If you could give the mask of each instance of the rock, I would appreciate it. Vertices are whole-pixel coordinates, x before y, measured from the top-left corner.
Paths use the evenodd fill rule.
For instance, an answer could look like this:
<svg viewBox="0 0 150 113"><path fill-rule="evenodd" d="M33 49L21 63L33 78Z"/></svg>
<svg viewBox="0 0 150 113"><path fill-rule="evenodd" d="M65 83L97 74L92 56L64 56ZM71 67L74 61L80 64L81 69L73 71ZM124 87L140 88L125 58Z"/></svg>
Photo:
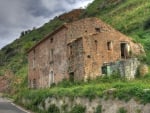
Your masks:
<svg viewBox="0 0 150 113"><path fill-rule="evenodd" d="M107 94L112 94L116 92L118 90L115 88L110 88L112 89L105 90L104 93Z"/></svg>
<svg viewBox="0 0 150 113"><path fill-rule="evenodd" d="M148 74L149 70L147 65L146 64L142 64L141 66L140 64L139 71L139 72L141 76L146 76L144 75Z"/></svg>

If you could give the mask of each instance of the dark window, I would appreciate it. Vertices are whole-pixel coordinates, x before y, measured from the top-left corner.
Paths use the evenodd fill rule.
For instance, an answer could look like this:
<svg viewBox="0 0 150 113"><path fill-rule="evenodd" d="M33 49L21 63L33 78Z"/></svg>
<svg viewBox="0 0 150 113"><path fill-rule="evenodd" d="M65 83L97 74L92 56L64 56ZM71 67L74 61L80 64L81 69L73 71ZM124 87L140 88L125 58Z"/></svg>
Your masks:
<svg viewBox="0 0 150 113"><path fill-rule="evenodd" d="M112 46L112 41L108 41L110 42L107 42L107 50L112 50L113 46L112 48L113 44Z"/></svg>
<svg viewBox="0 0 150 113"><path fill-rule="evenodd" d="M97 40L94 41L95 45L95 49L97 53L97 48L98 44Z"/></svg>
<svg viewBox="0 0 150 113"><path fill-rule="evenodd" d="M107 66L102 66L101 70L102 68L102 74L106 74L107 76Z"/></svg>
<svg viewBox="0 0 150 113"><path fill-rule="evenodd" d="M87 55L87 58L91 58L91 56L89 55Z"/></svg>
<svg viewBox="0 0 150 113"><path fill-rule="evenodd" d="M36 79L33 79L33 88L35 88L36 90L37 86Z"/></svg>
<svg viewBox="0 0 150 113"><path fill-rule="evenodd" d="M53 38L52 39L51 37L50 42L53 43Z"/></svg>
<svg viewBox="0 0 150 113"><path fill-rule="evenodd" d="M128 58L129 56L130 47L128 43L122 43L120 44L121 54L121 58Z"/></svg>
<svg viewBox="0 0 150 113"><path fill-rule="evenodd" d="M54 49L51 49L50 52L50 63L54 62L53 61L54 55L53 56L54 52Z"/></svg>
<svg viewBox="0 0 150 113"><path fill-rule="evenodd" d="M98 28L95 28L96 32L100 32L100 28L96 27Z"/></svg>
<svg viewBox="0 0 150 113"><path fill-rule="evenodd" d="M70 72L72 73L69 73L69 80L72 82L74 82L74 72Z"/></svg>
<svg viewBox="0 0 150 113"><path fill-rule="evenodd" d="M72 45L68 46L70 47L69 49L69 53L71 57L73 53L72 52Z"/></svg>

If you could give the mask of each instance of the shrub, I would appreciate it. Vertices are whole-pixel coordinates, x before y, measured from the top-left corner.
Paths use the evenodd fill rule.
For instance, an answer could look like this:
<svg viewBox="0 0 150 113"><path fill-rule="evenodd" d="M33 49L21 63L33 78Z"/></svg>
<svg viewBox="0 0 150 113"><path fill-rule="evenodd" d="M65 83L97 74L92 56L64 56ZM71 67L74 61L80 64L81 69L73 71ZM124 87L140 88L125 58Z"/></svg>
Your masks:
<svg viewBox="0 0 150 113"><path fill-rule="evenodd" d="M48 113L60 113L60 111L58 107L54 104L51 104L48 109L48 111L47 109Z"/></svg>
<svg viewBox="0 0 150 113"><path fill-rule="evenodd" d="M119 108L119 109L117 113L127 113L127 110L123 107Z"/></svg>
<svg viewBox="0 0 150 113"><path fill-rule="evenodd" d="M76 105L71 109L70 113L85 113L86 108L79 104L80 105Z"/></svg>
<svg viewBox="0 0 150 113"><path fill-rule="evenodd" d="M96 109L95 113L102 113L102 105L98 105Z"/></svg>
<svg viewBox="0 0 150 113"><path fill-rule="evenodd" d="M150 18L146 20L144 24L144 28L145 30L150 29Z"/></svg>

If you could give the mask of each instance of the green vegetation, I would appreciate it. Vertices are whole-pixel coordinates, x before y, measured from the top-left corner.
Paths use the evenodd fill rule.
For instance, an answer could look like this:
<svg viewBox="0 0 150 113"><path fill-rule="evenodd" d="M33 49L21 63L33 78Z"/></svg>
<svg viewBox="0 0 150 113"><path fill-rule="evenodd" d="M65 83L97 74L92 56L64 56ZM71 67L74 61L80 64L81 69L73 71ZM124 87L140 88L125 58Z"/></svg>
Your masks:
<svg viewBox="0 0 150 113"><path fill-rule="evenodd" d="M60 111L58 107L54 104L50 105L47 111L49 113L60 113Z"/></svg>
<svg viewBox="0 0 150 113"><path fill-rule="evenodd" d="M71 98L78 97L86 97L90 99L97 98L95 97L106 98L117 98L121 100L128 101L132 98L133 98L140 101L142 103L150 103L150 83L149 85L150 79L150 75L147 75L146 77L130 81L128 81L124 79L109 77L98 78L95 80L90 80L88 83L80 82L75 83L77 82L72 83L68 81L68 84L66 84L66 81L59 84L50 88L46 89L34 90L24 89L18 93L14 97L17 103L18 102L24 98L28 100L32 100L30 107L38 105L42 100L47 98L48 97L66 97L66 96ZM110 93L106 93L110 90L108 89L112 89L112 88L116 89L115 92Z"/></svg>
<svg viewBox="0 0 150 113"><path fill-rule="evenodd" d="M71 109L70 113L85 113L86 108L81 105L76 105Z"/></svg>
<svg viewBox="0 0 150 113"><path fill-rule="evenodd" d="M117 113L127 113L127 109L126 111L124 107L121 107L118 111Z"/></svg>
<svg viewBox="0 0 150 113"><path fill-rule="evenodd" d="M36 28L21 33L21 36L12 43L6 46L0 50L0 75L4 75L7 70L11 70L15 74L16 78L20 77L22 81L18 86L18 83L14 83L13 85L15 89L13 97L16 101L16 102L21 103L20 100L23 98L31 100L31 104L23 105L27 108L31 109L35 112L38 104L44 99L48 97L55 96L67 96L73 98L78 96L81 97L86 97L92 99L97 97L112 98L110 97L121 99L127 101L133 98L143 103L150 103L150 74L142 78L137 78L136 80L128 81L115 77L109 77L99 78L95 80L90 80L86 83L80 82L75 82L73 83L65 80L57 85L53 84L51 88L46 89L34 90L29 90L27 87L27 50L30 48L40 40L46 35L54 30L65 22L65 20L63 21L58 18L54 18L54 19L45 24L41 27L36 29ZM139 42L143 45L146 52L147 57L139 56L140 60L150 65L150 6L150 2L147 0L96 0L91 4L90 4L80 18L91 17L97 17L109 24L116 29L120 31L128 36L132 37L135 42ZM116 88L115 93L110 94L105 92L112 88ZM80 111L84 111L83 107L77 106L76 110L77 109ZM72 108L72 113L77 113L79 112ZM57 111L57 108L53 106L54 110L50 112L53 112ZM119 110L119 113L127 113L123 110ZM101 111L100 106L96 111ZM65 105L64 108L65 110Z"/></svg>
<svg viewBox="0 0 150 113"><path fill-rule="evenodd" d="M144 58L144 62L150 64L150 51L149 53L150 47L150 37L149 39L150 33L150 16L149 18L150 12L150 2L147 0L117 0L94 0L94 2L89 5L81 16L80 18L91 17L98 17L118 30L124 33L128 36L132 37L134 41L139 42L143 45L147 55L148 56ZM56 17L52 20L42 26L42 27L38 28L34 28L31 30L24 31L20 34L22 35L12 43L6 46L0 50L0 75L4 75L5 71L10 70L16 75L25 77L26 75L27 77L27 50L30 48L40 40L46 35L51 32L55 30L58 26L60 26L65 22L68 20L63 20L63 21Z"/></svg>
<svg viewBox="0 0 150 113"><path fill-rule="evenodd" d="M56 18L57 19L52 20L48 23L44 24L45 25L37 29L33 28L33 30L29 30L22 32L20 38L15 40L14 42L6 46L0 50L0 75L4 75L4 74L7 70L11 70L15 75L22 76L27 76L27 50L30 48L45 36L57 28L57 27L62 25L63 21L60 20Z"/></svg>
<svg viewBox="0 0 150 113"><path fill-rule="evenodd" d="M102 105L98 105L96 109L95 113L102 113Z"/></svg>
<svg viewBox="0 0 150 113"><path fill-rule="evenodd" d="M93 3L88 6L85 12L82 16L83 17L91 17L95 16L101 19L115 28L128 36L132 37L135 41L140 43L143 45L146 52L147 56L145 60L149 65L150 63L150 51L149 53L150 47L150 25L150 2L146 0L105 0L95 0Z"/></svg>

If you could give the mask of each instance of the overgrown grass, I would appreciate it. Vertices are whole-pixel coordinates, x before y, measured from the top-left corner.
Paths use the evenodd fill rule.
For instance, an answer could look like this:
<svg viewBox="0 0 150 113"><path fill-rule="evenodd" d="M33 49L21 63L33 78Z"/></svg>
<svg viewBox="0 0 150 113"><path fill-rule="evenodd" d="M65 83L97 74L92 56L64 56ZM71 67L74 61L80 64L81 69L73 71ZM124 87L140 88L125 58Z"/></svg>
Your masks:
<svg viewBox="0 0 150 113"><path fill-rule="evenodd" d="M52 88L36 90L29 90L27 87L27 56L26 51L41 39L47 34L54 30L64 22L56 18L55 19L43 25L42 27L28 31L28 33L21 35L19 39L17 39L12 43L8 45L0 50L0 75L4 75L4 74L7 69L13 71L17 77L22 77L22 83L18 84L13 84L16 89L14 97L17 102L21 101L22 98L24 98L32 100L31 105L24 105L28 108L36 109L36 105L48 97L55 96L68 96L73 98L77 96L86 97L92 99L96 97L103 97L104 95L108 98L110 94L104 94L108 90L112 88L116 88L115 93L112 93L112 97L122 99L126 101L130 100L130 98L134 98L144 103L150 103L150 74L145 77L130 81L126 81L125 79L120 79L116 77L113 78L109 77L99 78L95 80L90 80L86 83L80 82L76 82L72 83L67 81L60 82L57 86L54 84ZM89 17L97 17L109 24L116 29L129 36L133 38L135 42L139 42L143 45L148 57L142 58L143 62L150 64L150 24L149 26L150 20L150 2L147 0L119 0L121 2L117 2L118 0L94 0L94 2L89 5L82 16L82 18Z"/></svg>
<svg viewBox="0 0 150 113"><path fill-rule="evenodd" d="M119 0L119 3L118 0L94 0L94 2L87 7L85 11L82 15L81 17L83 18L88 17L97 17L101 19L105 22L109 24L116 29L124 33L134 39L134 41L141 43L143 45L147 55L144 60L147 64L150 64L150 37L150 24L149 26L150 20L150 2L147 0ZM62 25L65 20L63 21L58 18L54 18L54 19L43 25L42 27L38 28L33 28L32 30L28 30L23 33L21 33L21 36L12 43L6 46L0 50L0 75L4 75L4 73L8 70L9 70L15 73L14 74L24 78L24 76L27 76L27 55L26 51L30 48L40 40L46 35L51 32L55 30L57 27Z"/></svg>
<svg viewBox="0 0 150 113"><path fill-rule="evenodd" d="M90 99L92 99L96 97L98 97L102 98L107 96L109 99L110 94L105 92L107 92L107 90L114 88L116 89L114 94L113 92L111 95L111 97L116 98L127 101L131 99L132 98L136 98L134 99L138 100L143 103L150 103L150 83L149 85L150 79L150 75L147 75L147 77L134 80L130 81L125 80L118 78L113 78L109 77L99 78L95 80L92 80L87 83L82 82L74 83L69 83L69 80L67 86L66 85L66 81L61 83L61 86L60 84L53 87L52 88L35 90L25 89L19 92L15 98L16 101L20 101L23 98L27 99L32 100L31 106L32 105L37 105L44 99L48 97L63 97L65 96L74 98L75 97L86 97ZM68 87L68 84L72 84L70 85Z"/></svg>

